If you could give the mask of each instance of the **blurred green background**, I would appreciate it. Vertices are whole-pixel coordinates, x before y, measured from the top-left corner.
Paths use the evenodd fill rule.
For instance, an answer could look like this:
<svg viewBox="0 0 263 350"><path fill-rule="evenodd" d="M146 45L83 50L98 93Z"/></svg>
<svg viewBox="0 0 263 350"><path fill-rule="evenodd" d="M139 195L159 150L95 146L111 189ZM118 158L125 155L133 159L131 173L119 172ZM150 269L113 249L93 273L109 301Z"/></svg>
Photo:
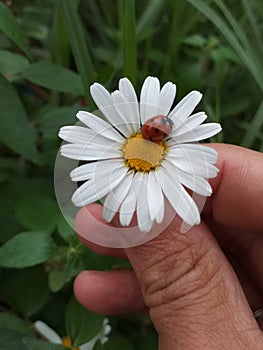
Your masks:
<svg viewBox="0 0 263 350"><path fill-rule="evenodd" d="M96 255L79 242L57 207L53 186L53 168L60 141L57 136L59 126L76 123L75 112L82 108L92 111L95 107L90 97L89 86L96 80L111 90L116 89L119 78L126 76L132 80L138 92L145 77L149 75L158 76L162 84L168 81L176 82L178 92L177 101L191 90L196 89L204 93L200 109L206 111L210 121L222 122L223 132L213 141L232 143L259 150L263 149L262 123L263 119L263 2L259 0L99 0L21 0L17 1L1 1L0 6L0 226L0 345L1 350L64 349L39 340L33 329L33 321L40 320L46 322L62 336L69 335L75 347L87 341L99 330L103 317L88 312L75 302L72 290L73 278L83 269L107 270L126 267L127 263L120 260ZM108 342L104 345L97 343L94 349L144 349L157 349L157 337L146 315L128 315L119 317L110 317L112 331Z"/></svg>

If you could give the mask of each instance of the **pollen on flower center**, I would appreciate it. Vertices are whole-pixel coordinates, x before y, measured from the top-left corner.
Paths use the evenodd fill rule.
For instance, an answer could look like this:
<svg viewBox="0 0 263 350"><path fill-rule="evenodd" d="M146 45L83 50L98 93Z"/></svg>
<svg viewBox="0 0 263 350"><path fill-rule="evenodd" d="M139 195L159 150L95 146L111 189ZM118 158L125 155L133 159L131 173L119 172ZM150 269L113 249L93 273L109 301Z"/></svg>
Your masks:
<svg viewBox="0 0 263 350"><path fill-rule="evenodd" d="M143 138L141 133L139 133L125 141L125 143L122 148L123 156L126 166L137 171L145 172L149 172L149 171L154 169L160 165L165 155L169 151L166 143L162 141L157 143L147 140Z"/></svg>
<svg viewBox="0 0 263 350"><path fill-rule="evenodd" d="M62 344L63 345L68 348L73 350L79 350L79 347L75 347L72 349L72 345L71 340L69 337L65 337L64 339L63 337Z"/></svg>

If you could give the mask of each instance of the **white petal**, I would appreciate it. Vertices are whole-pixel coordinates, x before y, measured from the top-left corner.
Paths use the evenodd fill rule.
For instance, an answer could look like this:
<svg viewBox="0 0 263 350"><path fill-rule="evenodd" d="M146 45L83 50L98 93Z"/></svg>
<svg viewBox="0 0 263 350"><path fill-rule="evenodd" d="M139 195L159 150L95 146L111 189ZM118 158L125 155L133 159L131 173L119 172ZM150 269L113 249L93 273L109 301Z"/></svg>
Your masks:
<svg viewBox="0 0 263 350"><path fill-rule="evenodd" d="M153 222L153 220L151 220L149 210L147 196L147 190L148 174L140 174L140 183L141 181L140 189L138 195L136 208L138 225L141 231L144 232L149 232L152 226Z"/></svg>
<svg viewBox="0 0 263 350"><path fill-rule="evenodd" d="M164 210L164 203L163 194L161 188L161 186L158 181L156 177L156 172L150 172L148 177L147 192L149 210L149 214L152 221L154 220L158 223L159 223L163 220Z"/></svg>
<svg viewBox="0 0 263 350"><path fill-rule="evenodd" d="M160 84L158 79L154 77L147 77L144 82L141 90L140 101L140 111L141 123L143 124L151 117L158 115L159 96L160 92Z"/></svg>
<svg viewBox="0 0 263 350"><path fill-rule="evenodd" d="M79 166L71 171L70 175L72 181L82 181L90 179L94 176L98 174L104 172L108 172L109 174L112 170L112 169L119 165L123 162L123 160L117 159L112 159L108 160L105 160L97 161Z"/></svg>
<svg viewBox="0 0 263 350"><path fill-rule="evenodd" d="M116 213L120 206L123 200L129 191L130 189L133 177L133 174L129 173L128 173L120 183L108 194L103 204L103 215L104 219L108 222L111 222Z"/></svg>
<svg viewBox="0 0 263 350"><path fill-rule="evenodd" d="M90 92L93 99L101 111L112 125L116 125L114 124L119 121L116 120L116 115L115 110L113 105L114 105L111 94L100 84L96 83L94 83L90 88Z"/></svg>
<svg viewBox="0 0 263 350"><path fill-rule="evenodd" d="M93 138L96 134L94 131L85 127L75 126L65 126L60 129L59 133L59 137L64 140L68 142L77 143L84 143L88 141Z"/></svg>
<svg viewBox="0 0 263 350"><path fill-rule="evenodd" d="M121 156L120 150L118 149L118 145L114 145L110 147L107 145L97 145L89 144L91 145L79 144L66 144L61 147L61 155L63 156L71 159L91 161L94 160L99 160L113 158L120 158Z"/></svg>
<svg viewBox="0 0 263 350"><path fill-rule="evenodd" d="M193 173L192 175L185 172L179 169L178 172L179 181L186 187L193 191L194 192L199 194L203 196L210 196L212 193L212 189L208 181L203 178L196 176Z"/></svg>
<svg viewBox="0 0 263 350"><path fill-rule="evenodd" d="M88 127L74 126L65 126L60 129L59 136L67 142L76 143L80 144L81 143L86 144L90 143L97 144L104 144L111 145L117 142L115 141L114 141L105 137L104 137L97 133L93 130L86 128Z"/></svg>
<svg viewBox="0 0 263 350"><path fill-rule="evenodd" d="M121 142L123 141L123 137L108 123L101 118L98 117L91 113L84 111L79 111L77 114L77 118L83 123L91 129L95 131L103 136L112 140Z"/></svg>
<svg viewBox="0 0 263 350"><path fill-rule="evenodd" d="M208 123L199 126L192 130L190 130L178 136L174 136L173 139L174 139L176 143L183 143L194 142L204 140L209 138L219 133L222 129L220 124L216 123Z"/></svg>
<svg viewBox="0 0 263 350"><path fill-rule="evenodd" d="M105 87L98 83L94 83L90 88L90 92L92 97L99 109L102 109L111 105L112 105L112 101L110 93L109 93Z"/></svg>
<svg viewBox="0 0 263 350"><path fill-rule="evenodd" d="M89 342L88 342L80 346L79 345L79 350L91 350L93 349L95 344L97 340L97 337L92 338Z"/></svg>
<svg viewBox="0 0 263 350"><path fill-rule="evenodd" d="M126 137L130 136L131 134L135 134L140 128L140 123L136 116L134 113L132 103L127 102L127 101L124 96L120 91L115 91L112 95L114 106L116 110L115 115L116 113L116 121L118 118L118 120L115 125Z"/></svg>
<svg viewBox="0 0 263 350"><path fill-rule="evenodd" d="M166 197L176 212L187 224L191 225L200 224L200 215L197 207L195 203L191 197L186 191L180 183L176 174L168 168L169 169L159 168L158 174L161 178L162 189Z"/></svg>
<svg viewBox="0 0 263 350"><path fill-rule="evenodd" d="M193 159L200 160L200 162L203 162L204 160L209 163L214 164L217 162L218 155L216 151L213 148L206 146L198 144L182 144L178 145L174 144L169 140L169 149L168 158L170 154L178 156L182 156L185 157L190 160Z"/></svg>
<svg viewBox="0 0 263 350"><path fill-rule="evenodd" d="M132 110L132 114L133 116L132 121L135 125L136 124L140 125L140 119L138 102L136 94L133 86L129 80L130 79L124 78L119 80L119 88L120 92L124 95L125 98L127 102L128 101Z"/></svg>
<svg viewBox="0 0 263 350"><path fill-rule="evenodd" d="M193 172L189 173L188 173L184 171L179 168L177 163L172 163L167 160L163 163L164 167L168 169L170 173L176 174L176 176L179 180L180 183L194 192L204 196L210 196L212 193L212 189L210 185L207 180Z"/></svg>
<svg viewBox="0 0 263 350"><path fill-rule="evenodd" d="M138 194L140 190L140 175L138 172L133 176L133 180L132 182L130 191L128 192L121 205L120 208L119 212L120 222L122 226L128 226L130 223L134 214L136 207L137 200Z"/></svg>
<svg viewBox="0 0 263 350"><path fill-rule="evenodd" d="M159 104L159 109L157 114L159 114L167 116L174 101L176 93L176 85L170 82L167 82L162 88L159 95L159 99L158 106Z"/></svg>
<svg viewBox="0 0 263 350"><path fill-rule="evenodd" d="M184 171L185 172L192 174L196 176L200 176L206 178L213 178L217 176L218 170L216 167L211 164L207 162L205 158L201 159L202 160L192 157L187 157L184 155L175 155L170 153L167 157L166 159L171 162L178 168Z"/></svg>
<svg viewBox="0 0 263 350"><path fill-rule="evenodd" d="M207 116L204 112L201 112L194 114L185 120L174 120L174 125L173 130L170 136L175 138L180 135L192 130L198 126L206 120Z"/></svg>
<svg viewBox="0 0 263 350"><path fill-rule="evenodd" d="M91 179L86 182L78 188L75 192L72 197L72 201L77 207L81 207L92 203L102 198L115 188L122 180L126 176L127 170L126 166L122 166L117 167L111 171L106 179L104 174L98 175Z"/></svg>
<svg viewBox="0 0 263 350"><path fill-rule="evenodd" d="M40 321L36 321L34 324L34 326L38 333L44 337L44 338L52 343L57 344L62 344L62 340L58 334L46 324L44 322Z"/></svg>
<svg viewBox="0 0 263 350"><path fill-rule="evenodd" d="M169 115L169 117L175 124L177 119L185 120L193 111L200 101L202 97L201 93L197 91L192 91L181 100L175 107L171 112Z"/></svg>
<svg viewBox="0 0 263 350"><path fill-rule="evenodd" d="M109 122L117 128L120 132L126 136L129 136L129 134L133 133L133 129L130 125L130 120L126 117L133 114L129 111L129 107L124 97L120 92L121 91L116 91L111 94L101 85L96 83L91 86L91 93L94 100L100 109L101 112L105 115ZM120 108L116 104L123 104L121 114L119 110ZM123 115L125 116L123 119Z"/></svg>

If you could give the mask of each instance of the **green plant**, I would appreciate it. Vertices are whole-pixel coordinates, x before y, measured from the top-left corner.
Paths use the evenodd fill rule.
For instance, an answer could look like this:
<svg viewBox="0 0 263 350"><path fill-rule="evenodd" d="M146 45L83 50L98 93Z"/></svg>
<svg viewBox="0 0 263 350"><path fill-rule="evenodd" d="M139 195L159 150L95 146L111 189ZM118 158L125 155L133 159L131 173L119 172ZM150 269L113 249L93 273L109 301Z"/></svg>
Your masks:
<svg viewBox="0 0 263 350"><path fill-rule="evenodd" d="M204 92L203 109L208 113L210 120L222 122L224 133L214 141L238 144L263 150L262 115L263 68L262 63L262 5L260 0L242 0L242 10L238 0L225 1L189 0L185 1L161 0L120 0L114 1L96 0L39 0L29 1L23 0L9 5L0 2L0 189L1 196L0 265L0 348L9 350L18 349L61 349L61 345L52 345L39 339L33 328L33 322L40 318L62 335L70 335L75 347L94 335L93 325L101 324L102 318L83 309L73 299L72 285L74 277L83 269L97 269L104 270L127 267L127 263L119 259L99 256L81 244L60 212L56 202L53 186L53 169L60 142L57 136L59 128L64 125L75 123L75 114L80 108L92 111L95 107L89 93L89 85L96 80L112 90L121 76L128 76L138 88L146 75L157 75L163 83L168 80L177 83L179 98L194 88ZM157 349L157 337L147 317L142 315L109 318L113 330L106 345L96 345L94 349ZM74 313L83 313L83 318L76 317Z"/></svg>

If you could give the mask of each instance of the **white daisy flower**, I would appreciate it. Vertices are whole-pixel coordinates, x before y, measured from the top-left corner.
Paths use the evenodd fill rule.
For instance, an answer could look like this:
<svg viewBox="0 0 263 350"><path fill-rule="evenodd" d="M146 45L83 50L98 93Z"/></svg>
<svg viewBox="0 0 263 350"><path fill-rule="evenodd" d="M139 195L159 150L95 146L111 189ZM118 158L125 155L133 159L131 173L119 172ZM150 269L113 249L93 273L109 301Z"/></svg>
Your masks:
<svg viewBox="0 0 263 350"><path fill-rule="evenodd" d="M176 93L176 86L168 81L161 89L159 80L155 77L147 77L143 84L139 102L131 82L126 78L119 80L119 89L110 94L102 85L96 83L91 86L91 94L99 109L104 114L105 120L91 113L83 111L78 112L77 117L85 126L66 126L61 128L59 135L62 139L69 142L61 147L62 156L73 159L88 162L74 169L70 174L73 181L86 181L73 193L72 200L75 205L81 207L96 201L103 199L103 215L106 221L110 222L118 211L121 225L127 226L131 223L132 217L136 213L138 225L142 232L147 232L151 229L154 222L161 223L164 217L165 197L176 212L190 227L200 223L200 215L197 205L190 194L189 190L203 196L211 196L212 190L207 179L216 177L218 170L214 165L217 160L217 152L211 148L196 142L212 137L221 131L221 126L216 123L210 123L202 124L207 117L204 112L192 113L203 96L199 91L192 91L179 102L176 106L172 108Z"/></svg>
<svg viewBox="0 0 263 350"><path fill-rule="evenodd" d="M102 326L100 330L95 337L94 337L89 341L83 344L78 347L72 347L71 339L68 337L62 338L51 328L45 323L39 320L34 323L34 326L36 330L42 337L50 342L55 344L59 344L63 345L68 348L74 350L92 350L95 344L99 339L102 345L103 344L107 342L108 338L108 334L109 334L111 330L111 326L109 325L109 321L106 317L103 322Z"/></svg>

